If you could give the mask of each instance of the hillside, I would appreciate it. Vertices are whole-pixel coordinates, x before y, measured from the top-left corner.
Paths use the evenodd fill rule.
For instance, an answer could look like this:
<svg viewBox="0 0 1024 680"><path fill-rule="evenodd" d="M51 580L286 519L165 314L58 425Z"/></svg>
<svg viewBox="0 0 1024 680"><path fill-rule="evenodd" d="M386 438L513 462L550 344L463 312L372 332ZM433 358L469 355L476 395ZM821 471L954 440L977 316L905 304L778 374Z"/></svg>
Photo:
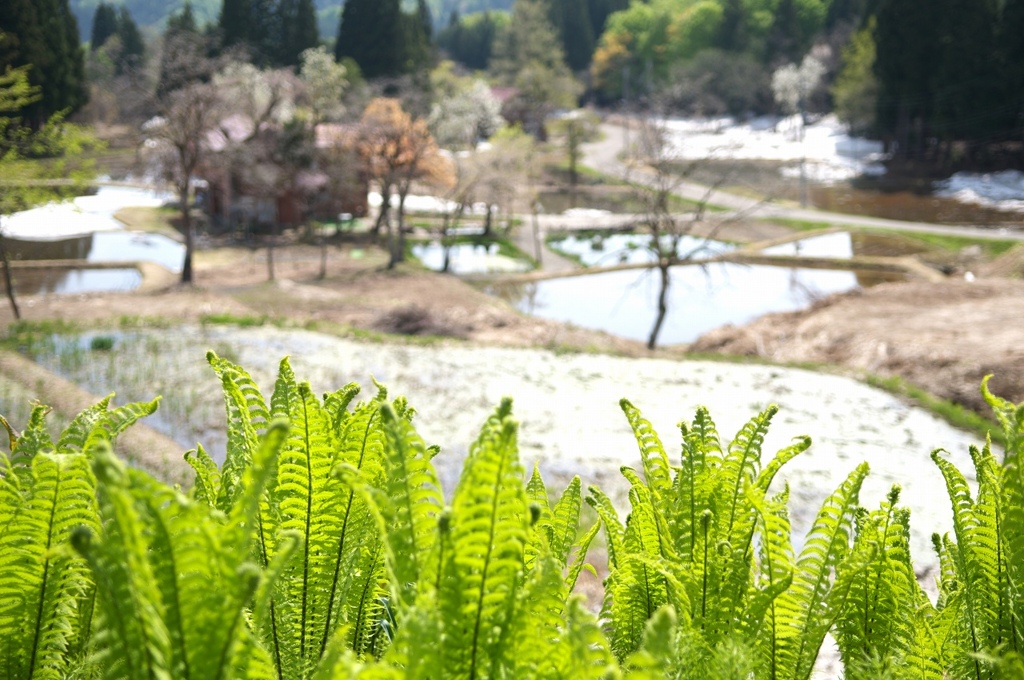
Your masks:
<svg viewBox="0 0 1024 680"><path fill-rule="evenodd" d="M167 17L182 7L185 0L124 0L126 5L139 26L161 26ZM462 14L491 9L510 9L513 0L427 0L437 26L444 26L455 8ZM340 9L343 3L339 0L314 0L318 10L321 37L332 40L336 33ZM101 0L71 0L70 5L78 21L81 39L86 42L89 38L93 16ZM222 0L192 0L193 10L200 23L215 21L220 11Z"/></svg>

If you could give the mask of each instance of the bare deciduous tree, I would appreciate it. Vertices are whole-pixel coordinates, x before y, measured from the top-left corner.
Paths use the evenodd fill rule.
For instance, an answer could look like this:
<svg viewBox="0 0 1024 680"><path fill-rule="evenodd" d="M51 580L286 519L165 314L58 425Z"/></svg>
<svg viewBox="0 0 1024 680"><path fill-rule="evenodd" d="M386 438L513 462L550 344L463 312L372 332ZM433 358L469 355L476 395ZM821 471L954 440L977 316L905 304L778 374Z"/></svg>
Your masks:
<svg viewBox="0 0 1024 680"><path fill-rule="evenodd" d="M689 177L708 163L710 157L688 160L684 159L669 137L667 128L661 120L652 116L643 120L638 127L637 150L646 167L644 175L633 178L636 196L643 209L643 223L650 238L647 247L652 256L652 267L658 274L657 310L654 323L648 336L647 347L654 350L669 309L668 305L672 267L684 263L709 252L712 241L727 224L740 220L757 206L738 213L732 213L720 219L708 220L708 209L713 193L731 179L732 169L727 167L716 175L711 184L704 186L701 194L688 212L680 212L673 203L676 194ZM696 236L700 225L700 239L696 245L688 248L684 245L688 237Z"/></svg>
<svg viewBox="0 0 1024 680"><path fill-rule="evenodd" d="M199 81L191 81L168 95L162 116L151 123L147 130L154 141L163 145L164 170L175 186L180 206L182 231L185 239L185 255L182 269L181 282L187 284L193 283L193 259L195 244L195 228L191 213L191 185L193 176L205 156L207 136L215 127L219 121L222 109L219 93L212 84Z"/></svg>

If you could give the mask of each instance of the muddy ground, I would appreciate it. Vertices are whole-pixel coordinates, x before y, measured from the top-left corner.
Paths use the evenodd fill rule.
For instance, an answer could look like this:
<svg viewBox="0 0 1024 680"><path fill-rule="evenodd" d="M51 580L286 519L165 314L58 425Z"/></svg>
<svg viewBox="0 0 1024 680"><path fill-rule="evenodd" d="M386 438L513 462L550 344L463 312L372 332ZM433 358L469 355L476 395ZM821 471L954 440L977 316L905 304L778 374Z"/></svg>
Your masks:
<svg viewBox="0 0 1024 680"><path fill-rule="evenodd" d="M525 315L454 276L431 273L412 263L387 271L385 253L371 245L348 241L328 245L326 277L320 279L321 248L296 243L274 251L274 280L269 280L268 250L211 242L197 254L195 286L175 285L157 292L27 297L20 302L25 320L61 319L89 325L121 324L142 319L197 321L209 316L264 317L356 337L370 335L443 336L488 345L549 348L639 356L681 357L689 352L750 356L776 362L832 364L859 372L899 376L939 396L984 410L977 388L983 376L992 372L994 391L1018 402L1024 398L1024 256L1019 248L972 273L976 280L965 281L962 273L940 283L892 283L824 299L806 311L765 316L742 328L727 327L710 333L690 347L669 347L652 353L636 342ZM773 225L735 225L729 237L738 240L760 240L784 228ZM5 326L13 320L8 306L0 306L0 325Z"/></svg>

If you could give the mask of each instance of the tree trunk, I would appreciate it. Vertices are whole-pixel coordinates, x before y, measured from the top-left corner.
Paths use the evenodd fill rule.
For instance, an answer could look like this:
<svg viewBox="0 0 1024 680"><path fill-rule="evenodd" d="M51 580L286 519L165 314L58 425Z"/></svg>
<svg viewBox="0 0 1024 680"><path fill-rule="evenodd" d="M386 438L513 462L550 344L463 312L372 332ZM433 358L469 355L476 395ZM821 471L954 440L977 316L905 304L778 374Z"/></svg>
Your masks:
<svg viewBox="0 0 1024 680"><path fill-rule="evenodd" d="M10 303L13 315L16 320L21 320L20 311L16 299L8 254L6 248L5 240L1 232L0 235L0 258L2 262L4 281L8 298Z"/></svg>
<svg viewBox="0 0 1024 680"><path fill-rule="evenodd" d="M185 255L182 270L181 282L184 284L191 284L193 280L194 231L191 219L189 201L189 185L187 179L184 184L179 184L178 188L179 200L181 208L182 226L183 233L185 240Z"/></svg>
<svg viewBox="0 0 1024 680"><path fill-rule="evenodd" d="M660 277L660 285L658 301L658 309L655 322L648 339L647 348L651 350L655 349L657 343L657 339L668 311L667 299L670 282L670 272L671 260L662 258L657 265Z"/></svg>
<svg viewBox="0 0 1024 680"><path fill-rule="evenodd" d="M399 202L397 210L397 219L396 232L392 240L392 246L388 269L392 269L399 263L405 261L405 241L404 218L404 205L408 191L408 187L400 189L399 196Z"/></svg>
<svg viewBox="0 0 1024 680"><path fill-rule="evenodd" d="M446 274L449 270L450 266L450 245L448 239L449 224L451 219L450 215L446 213L443 218L440 241L442 249L443 256L441 272Z"/></svg>
<svg viewBox="0 0 1024 680"><path fill-rule="evenodd" d="M320 268L318 276L319 281L326 278L327 266L327 240L322 231L322 226L319 233L319 237L321 249L321 255Z"/></svg>
<svg viewBox="0 0 1024 680"><path fill-rule="evenodd" d="M539 220L538 216L539 208L539 201L534 199L532 206L532 226L535 256L538 266L542 265L542 249L539 225Z"/></svg>
<svg viewBox="0 0 1024 680"><path fill-rule="evenodd" d="M381 193L382 203L378 215L371 232L375 238L379 236L381 229L386 225L386 221L389 216L391 191L390 184L386 187L382 187Z"/></svg>

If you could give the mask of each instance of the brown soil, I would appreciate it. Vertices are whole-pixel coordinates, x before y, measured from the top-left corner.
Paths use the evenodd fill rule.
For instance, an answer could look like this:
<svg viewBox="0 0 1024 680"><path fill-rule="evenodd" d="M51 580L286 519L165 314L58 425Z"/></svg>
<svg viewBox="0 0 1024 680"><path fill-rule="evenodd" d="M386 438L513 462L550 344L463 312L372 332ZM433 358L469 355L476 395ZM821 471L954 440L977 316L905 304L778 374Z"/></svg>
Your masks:
<svg viewBox="0 0 1024 680"><path fill-rule="evenodd" d="M977 388L985 375L993 374L991 386L996 393L1015 402L1024 401L1024 281L993 277L972 282L951 279L941 283L915 282L884 284L861 291L833 296L802 312L767 315L742 328L726 327L703 336L692 347L692 351L763 357L774 361L829 363L878 374L900 376L932 393L982 411L986 410Z"/></svg>
<svg viewBox="0 0 1024 680"><path fill-rule="evenodd" d="M299 243L274 250L274 281L268 281L267 250L222 246L197 252L195 287L172 286L157 292L33 297L20 300L24 319L62 319L89 325L118 324L130 319L153 318L196 322L209 315L265 317L352 335L377 334L445 336L478 343L602 352L631 356L682 356L687 348L668 348L651 354L640 343L525 315L456 277L429 272L409 263L387 271L385 254L375 247L352 243L329 245L327 277L319 279L320 248ZM992 389L1007 398L1024 402L1024 281L1008 278L1024 268L1022 252L1013 251L979 270L979 279L972 283L959 280L883 284L863 291L831 297L802 312L768 315L743 328L728 327L709 333L688 349L698 352L761 357L772 361L826 363L884 375L897 375L935 394L983 410L977 387L984 374L993 373ZM740 241L774 236L752 224L748 235L739 228L730 237ZM0 328L13 321L7 305L0 306Z"/></svg>

